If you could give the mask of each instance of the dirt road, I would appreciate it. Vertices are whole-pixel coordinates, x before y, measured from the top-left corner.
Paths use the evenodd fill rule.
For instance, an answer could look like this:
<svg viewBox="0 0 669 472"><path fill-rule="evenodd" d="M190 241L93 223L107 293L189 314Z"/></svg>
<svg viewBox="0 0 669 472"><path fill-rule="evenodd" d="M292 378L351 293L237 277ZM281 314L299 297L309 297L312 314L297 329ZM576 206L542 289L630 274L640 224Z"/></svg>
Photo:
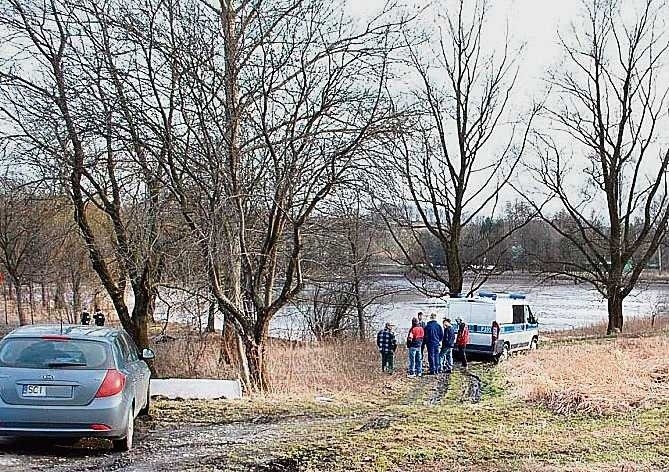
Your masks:
<svg viewBox="0 0 669 472"><path fill-rule="evenodd" d="M112 452L104 441L85 441L72 445L32 439L14 440L0 439L0 470L20 472L38 470L71 472L97 470L110 471L172 471L207 470L281 472L302 470L299 463L282 459L281 452L293 444L303 444L336 427L351 431L379 428L392 420L392 414L384 410L360 414L345 413L340 416L319 417L315 415L286 419L280 417L259 419L260 423L238 422L222 424L198 424L194 422L161 422L159 410L155 418L137 421L135 447L131 452L120 454ZM413 384L401 400L402 404L438 404L448 390L448 376L433 376L412 380Z"/></svg>

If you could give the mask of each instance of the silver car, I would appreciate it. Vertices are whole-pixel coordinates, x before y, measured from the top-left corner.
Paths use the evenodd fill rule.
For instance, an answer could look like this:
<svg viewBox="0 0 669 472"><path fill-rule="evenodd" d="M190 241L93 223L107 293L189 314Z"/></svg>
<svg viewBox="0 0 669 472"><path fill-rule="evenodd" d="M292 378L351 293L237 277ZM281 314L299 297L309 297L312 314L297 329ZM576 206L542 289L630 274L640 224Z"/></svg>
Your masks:
<svg viewBox="0 0 669 472"><path fill-rule="evenodd" d="M35 436L69 438L98 437L111 439L115 451L126 451L132 448L135 416L148 414L150 403L150 371L144 360L154 359L153 351L146 349L140 354L131 338L122 330L106 327L67 325L40 325L17 328L0 342L0 436Z"/></svg>

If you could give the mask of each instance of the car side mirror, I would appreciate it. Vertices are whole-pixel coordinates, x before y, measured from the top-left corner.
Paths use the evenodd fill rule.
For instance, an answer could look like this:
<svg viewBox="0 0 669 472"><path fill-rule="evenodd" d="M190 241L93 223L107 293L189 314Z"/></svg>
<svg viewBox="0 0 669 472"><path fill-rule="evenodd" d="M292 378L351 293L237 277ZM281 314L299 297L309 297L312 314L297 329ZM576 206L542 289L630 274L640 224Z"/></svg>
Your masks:
<svg viewBox="0 0 669 472"><path fill-rule="evenodd" d="M146 348L142 350L141 357L144 360L151 360L155 359L155 353L150 349Z"/></svg>

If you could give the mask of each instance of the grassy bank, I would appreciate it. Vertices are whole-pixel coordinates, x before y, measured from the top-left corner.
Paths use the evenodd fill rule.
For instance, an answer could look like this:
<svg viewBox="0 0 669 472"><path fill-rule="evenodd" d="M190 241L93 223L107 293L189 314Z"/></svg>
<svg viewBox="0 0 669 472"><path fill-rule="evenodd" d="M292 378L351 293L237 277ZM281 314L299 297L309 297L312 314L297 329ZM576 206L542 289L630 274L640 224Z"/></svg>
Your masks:
<svg viewBox="0 0 669 472"><path fill-rule="evenodd" d="M214 424L263 423L282 430L277 440L256 446L259 452L250 456L232 447L230 454L239 470L279 471L392 471L418 470L489 471L669 471L669 359L666 354L669 343L666 333L646 338L586 340L568 345L561 343L547 344L537 352L513 357L506 365L474 364L470 371L481 379L481 401L473 401L471 376L458 370L450 378L437 376L409 379L399 372L392 376L379 375L376 357L358 352L359 358L349 369L303 377L316 383L306 381L287 390L230 402L158 402L153 416L157 426L163 423L205 423ZM299 361L300 356L319 357L305 347L291 353L297 366L318 366L315 360ZM319 355L333 361L325 367L346 363L347 350L338 356L328 350ZM346 381L332 382L330 375L347 375ZM327 349L340 350L346 346L332 346Z"/></svg>

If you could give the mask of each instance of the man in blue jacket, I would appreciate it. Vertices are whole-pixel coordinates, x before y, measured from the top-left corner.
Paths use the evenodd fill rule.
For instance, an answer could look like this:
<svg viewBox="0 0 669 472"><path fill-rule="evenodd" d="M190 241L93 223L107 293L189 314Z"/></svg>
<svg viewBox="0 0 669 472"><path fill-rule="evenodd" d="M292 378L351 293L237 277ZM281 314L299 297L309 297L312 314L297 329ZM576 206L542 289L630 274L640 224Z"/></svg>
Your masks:
<svg viewBox="0 0 669 472"><path fill-rule="evenodd" d="M442 328L436 319L437 315L433 313L430 316L430 320L426 325L424 330L425 332L425 338L424 338L428 353L429 373L432 375L438 373L440 369L439 359L440 355L440 349L444 333Z"/></svg>
<svg viewBox="0 0 669 472"><path fill-rule="evenodd" d="M445 373L451 373L453 366L453 350L455 343L457 332L455 327L451 324L451 320L449 318L445 318L443 322L444 326L443 331L444 332L440 356L440 362L442 369Z"/></svg>

